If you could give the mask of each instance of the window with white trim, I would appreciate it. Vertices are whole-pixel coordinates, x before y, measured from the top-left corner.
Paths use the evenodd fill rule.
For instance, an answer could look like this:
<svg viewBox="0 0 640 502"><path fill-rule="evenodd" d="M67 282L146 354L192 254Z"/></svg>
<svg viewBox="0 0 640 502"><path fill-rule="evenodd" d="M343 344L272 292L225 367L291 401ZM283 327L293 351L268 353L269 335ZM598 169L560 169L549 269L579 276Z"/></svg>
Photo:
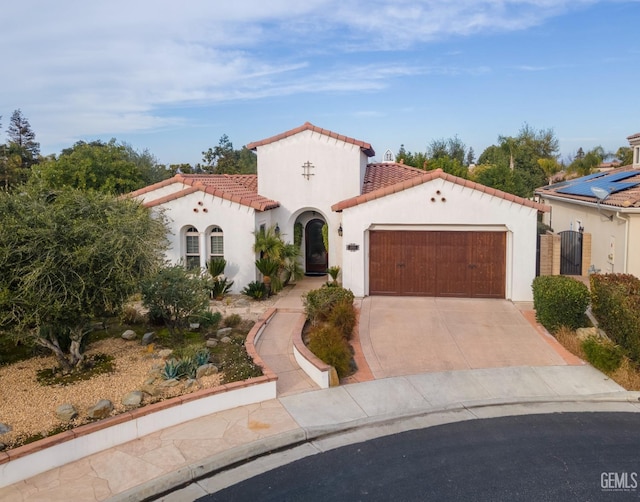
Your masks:
<svg viewBox="0 0 640 502"><path fill-rule="evenodd" d="M200 245L199 238L200 236L198 231L194 226L187 229L185 236L185 264L187 269L200 268Z"/></svg>
<svg viewBox="0 0 640 502"><path fill-rule="evenodd" d="M216 226L211 229L210 238L210 259L224 258L224 238L222 229Z"/></svg>

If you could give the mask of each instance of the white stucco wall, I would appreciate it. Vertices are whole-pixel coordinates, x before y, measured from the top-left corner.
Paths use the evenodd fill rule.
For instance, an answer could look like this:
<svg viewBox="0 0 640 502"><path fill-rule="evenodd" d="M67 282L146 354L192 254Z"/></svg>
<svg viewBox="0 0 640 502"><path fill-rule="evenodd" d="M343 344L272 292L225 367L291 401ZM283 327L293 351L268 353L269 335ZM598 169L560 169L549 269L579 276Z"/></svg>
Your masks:
<svg viewBox="0 0 640 502"><path fill-rule="evenodd" d="M337 230L340 223L340 215L331 211L331 205L337 202L360 194L368 158L360 147L309 130L257 148L258 164L258 194L279 201L281 205L278 209L270 211L273 224L278 223L286 241L293 242L293 227L297 216L306 211L314 211L327 222L329 229L329 265L341 265L340 246L335 242L338 238ZM308 179L303 174L302 165L308 161L314 166Z"/></svg>
<svg viewBox="0 0 640 502"><path fill-rule="evenodd" d="M358 296L368 295L368 252L367 231L374 226L387 229L393 228L415 230L507 230L506 279L506 297L514 301L532 301L531 284L535 276L536 240L536 226L537 210L446 181L438 179L403 191L344 210L342 214L343 234L342 252L343 256L343 284ZM345 250L348 243L358 244L361 248L354 252ZM430 202L433 196L437 202Z"/></svg>
<svg viewBox="0 0 640 502"><path fill-rule="evenodd" d="M592 259L589 265L593 265L602 273L632 273L640 278L640 213L620 213L617 217L615 210L609 209L605 206L600 206L600 210L595 206L580 205L556 200L542 200L553 208L548 217L548 222L556 233L567 230L577 230L580 223L583 227L585 232L592 233ZM629 226L627 230L627 220Z"/></svg>
<svg viewBox="0 0 640 502"><path fill-rule="evenodd" d="M256 279L256 273L254 265L255 255L252 250L256 218L254 209L243 205L217 198L203 192L196 192L163 204L162 207L170 223L171 233L168 237L170 242L170 248L167 252L167 259L175 264L184 258L184 232L186 228L193 226L200 232L200 258L203 266L209 258L209 242L205 235L212 226L218 226L223 230L224 240L224 257L227 262L225 273L228 278L234 281L232 292L239 292L250 282ZM268 212L260 213L268 224L269 220Z"/></svg>

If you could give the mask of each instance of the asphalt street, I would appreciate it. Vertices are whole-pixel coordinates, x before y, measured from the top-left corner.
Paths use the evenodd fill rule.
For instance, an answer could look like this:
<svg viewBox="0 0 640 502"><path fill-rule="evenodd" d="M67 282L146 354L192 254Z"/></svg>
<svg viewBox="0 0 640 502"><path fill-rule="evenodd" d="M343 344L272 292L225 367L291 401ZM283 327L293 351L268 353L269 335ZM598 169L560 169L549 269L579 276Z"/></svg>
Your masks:
<svg viewBox="0 0 640 502"><path fill-rule="evenodd" d="M465 421L396 434L316 454L274 469L199 499L203 501L320 501L333 500L402 501L435 500L478 501L515 500L558 501L640 500L640 415L633 413L554 413Z"/></svg>

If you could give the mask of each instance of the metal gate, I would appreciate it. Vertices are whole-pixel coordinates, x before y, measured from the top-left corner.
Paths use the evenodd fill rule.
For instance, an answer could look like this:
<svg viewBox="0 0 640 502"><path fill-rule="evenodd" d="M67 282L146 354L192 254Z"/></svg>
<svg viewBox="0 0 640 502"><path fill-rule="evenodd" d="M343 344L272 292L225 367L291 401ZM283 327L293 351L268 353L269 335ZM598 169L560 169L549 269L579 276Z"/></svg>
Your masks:
<svg viewBox="0 0 640 502"><path fill-rule="evenodd" d="M560 274L565 275L582 275L582 258L583 234L580 232L567 230L559 233L561 240Z"/></svg>

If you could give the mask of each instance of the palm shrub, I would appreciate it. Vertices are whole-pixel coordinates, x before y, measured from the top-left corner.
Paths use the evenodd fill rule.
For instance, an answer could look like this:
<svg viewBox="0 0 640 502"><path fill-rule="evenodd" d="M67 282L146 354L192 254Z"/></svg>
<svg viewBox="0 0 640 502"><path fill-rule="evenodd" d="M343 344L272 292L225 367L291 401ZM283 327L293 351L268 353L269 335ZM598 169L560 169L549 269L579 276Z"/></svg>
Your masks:
<svg viewBox="0 0 640 502"><path fill-rule="evenodd" d="M553 334L562 326L566 326L572 329L576 329L584 324L585 313L590 301L589 291L586 285L568 276L539 276L534 279L532 286L537 321Z"/></svg>
<svg viewBox="0 0 640 502"><path fill-rule="evenodd" d="M229 292L235 282L229 280L223 276L226 265L226 260L223 258L213 258L207 262L207 269L212 279L210 288L212 297L217 300L221 300Z"/></svg>
<svg viewBox="0 0 640 502"><path fill-rule="evenodd" d="M327 269L328 273L334 283L337 283L337 280L341 270L342 269L338 266L332 266Z"/></svg>
<svg viewBox="0 0 640 502"><path fill-rule="evenodd" d="M258 270L263 276L263 281L268 293L272 290L271 286L272 282L276 281L276 275L280 266L278 262L272 259L268 258L263 258L256 260L255 265Z"/></svg>
<svg viewBox="0 0 640 502"><path fill-rule="evenodd" d="M251 281L242 291L242 293L247 296L256 300L263 300L268 296L265 284L259 281Z"/></svg>

